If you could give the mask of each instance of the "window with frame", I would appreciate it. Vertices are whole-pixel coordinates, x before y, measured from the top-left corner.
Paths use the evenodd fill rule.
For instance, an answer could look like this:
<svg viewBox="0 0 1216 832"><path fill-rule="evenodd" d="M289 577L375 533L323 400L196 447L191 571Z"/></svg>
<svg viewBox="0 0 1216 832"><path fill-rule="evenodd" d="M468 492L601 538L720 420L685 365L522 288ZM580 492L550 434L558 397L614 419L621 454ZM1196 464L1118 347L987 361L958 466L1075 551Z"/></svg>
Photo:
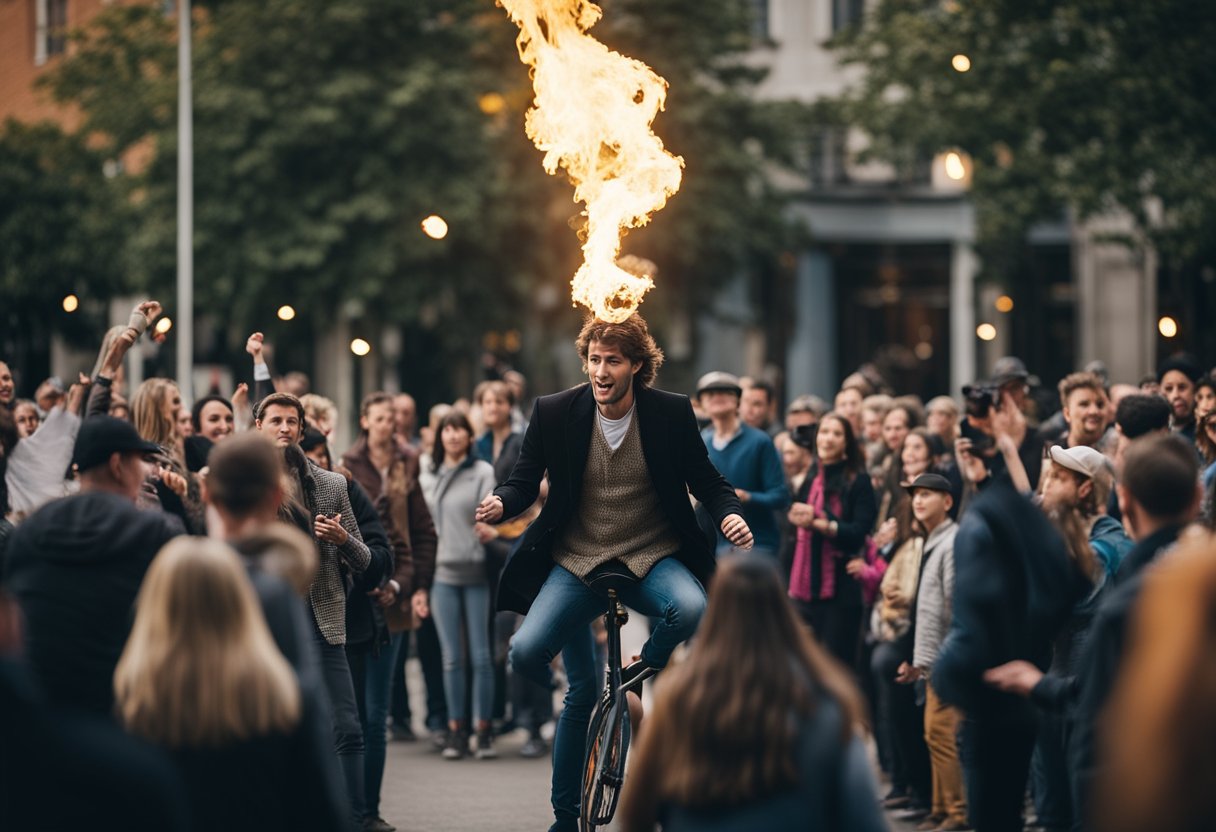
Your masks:
<svg viewBox="0 0 1216 832"><path fill-rule="evenodd" d="M832 32L836 33L860 22L864 12L864 0L831 0L832 18Z"/></svg>
<svg viewBox="0 0 1216 832"><path fill-rule="evenodd" d="M68 0L35 0L35 65L43 65L53 56L61 55L66 52L68 23Z"/></svg>
<svg viewBox="0 0 1216 832"><path fill-rule="evenodd" d="M751 0L750 4L752 15L751 33L753 41L761 43L767 42L771 39L770 32L770 17L769 0Z"/></svg>
<svg viewBox="0 0 1216 832"><path fill-rule="evenodd" d="M836 126L828 126L820 128L811 134L809 147L810 179L812 187L827 187L848 183L847 162L847 128Z"/></svg>

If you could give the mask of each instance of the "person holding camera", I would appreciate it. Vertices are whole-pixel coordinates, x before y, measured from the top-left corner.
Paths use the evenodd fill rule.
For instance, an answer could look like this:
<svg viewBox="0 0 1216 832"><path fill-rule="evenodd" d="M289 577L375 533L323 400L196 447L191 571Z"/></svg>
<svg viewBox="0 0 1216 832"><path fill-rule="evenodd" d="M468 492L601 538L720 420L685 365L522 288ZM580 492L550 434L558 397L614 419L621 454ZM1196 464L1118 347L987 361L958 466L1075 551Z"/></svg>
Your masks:
<svg viewBox="0 0 1216 832"><path fill-rule="evenodd" d="M1039 439L1028 427L1023 413L1001 389L990 385L970 385L963 388L966 399L966 415L962 424L962 434L955 442L955 452L964 481L981 490L994 481L1003 481L1012 485L1021 494L1031 494L1038 479L1041 462L1037 449Z"/></svg>

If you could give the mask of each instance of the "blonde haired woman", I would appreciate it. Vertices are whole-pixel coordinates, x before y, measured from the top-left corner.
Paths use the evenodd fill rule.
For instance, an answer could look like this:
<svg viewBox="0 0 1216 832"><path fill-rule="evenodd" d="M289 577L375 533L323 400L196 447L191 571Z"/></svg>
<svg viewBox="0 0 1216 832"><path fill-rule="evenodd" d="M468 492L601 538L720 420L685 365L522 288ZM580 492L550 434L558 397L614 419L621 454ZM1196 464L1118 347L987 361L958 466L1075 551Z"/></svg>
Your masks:
<svg viewBox="0 0 1216 832"><path fill-rule="evenodd" d="M128 732L166 749L178 765L196 830L329 830L342 828L345 801L332 771L329 749L305 728L304 704L295 675L273 641L255 595L237 555L223 543L200 538L177 538L162 549L149 569L138 598L132 632L114 674L117 713Z"/></svg>
<svg viewBox="0 0 1216 832"><path fill-rule="evenodd" d="M152 504L158 501L164 510L180 517L187 531L192 534L205 534L204 508L202 504L197 478L188 471L185 462L183 438L178 430L178 416L183 407L180 392L174 381L164 378L152 378L143 381L130 401L132 421L141 438L156 444L163 450L156 458L160 476L153 482L156 500L149 489L142 503Z"/></svg>

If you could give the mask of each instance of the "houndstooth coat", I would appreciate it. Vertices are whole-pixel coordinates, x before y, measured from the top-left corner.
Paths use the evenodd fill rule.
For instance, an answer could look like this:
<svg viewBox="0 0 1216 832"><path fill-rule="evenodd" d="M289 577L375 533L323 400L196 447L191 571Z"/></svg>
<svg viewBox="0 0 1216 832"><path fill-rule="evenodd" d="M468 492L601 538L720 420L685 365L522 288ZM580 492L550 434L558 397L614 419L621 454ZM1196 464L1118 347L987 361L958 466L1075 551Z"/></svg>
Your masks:
<svg viewBox="0 0 1216 832"><path fill-rule="evenodd" d="M368 567L371 557L370 551L364 543L349 500L346 478L340 474L324 470L309 460L309 473L312 483L304 483L305 501L313 519L319 514L330 516L341 514L341 525L349 535L346 543L341 546L317 540L320 561L319 568L309 592L309 599L318 627L328 643L335 645L345 645L345 603L347 588L341 569L343 565L351 574L360 574Z"/></svg>

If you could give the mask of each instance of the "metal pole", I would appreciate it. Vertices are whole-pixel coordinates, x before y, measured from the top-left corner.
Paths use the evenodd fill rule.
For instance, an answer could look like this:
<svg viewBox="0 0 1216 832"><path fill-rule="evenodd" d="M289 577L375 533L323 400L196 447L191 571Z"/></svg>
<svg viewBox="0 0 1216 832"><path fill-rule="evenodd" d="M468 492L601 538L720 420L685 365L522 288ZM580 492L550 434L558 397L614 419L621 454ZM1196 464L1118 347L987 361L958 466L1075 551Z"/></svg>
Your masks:
<svg viewBox="0 0 1216 832"><path fill-rule="evenodd" d="M193 164L191 82L191 0L179 0L179 89L178 112L179 146L178 150L177 305L176 315L177 347L176 378L184 400L188 403L192 401L193 337Z"/></svg>

